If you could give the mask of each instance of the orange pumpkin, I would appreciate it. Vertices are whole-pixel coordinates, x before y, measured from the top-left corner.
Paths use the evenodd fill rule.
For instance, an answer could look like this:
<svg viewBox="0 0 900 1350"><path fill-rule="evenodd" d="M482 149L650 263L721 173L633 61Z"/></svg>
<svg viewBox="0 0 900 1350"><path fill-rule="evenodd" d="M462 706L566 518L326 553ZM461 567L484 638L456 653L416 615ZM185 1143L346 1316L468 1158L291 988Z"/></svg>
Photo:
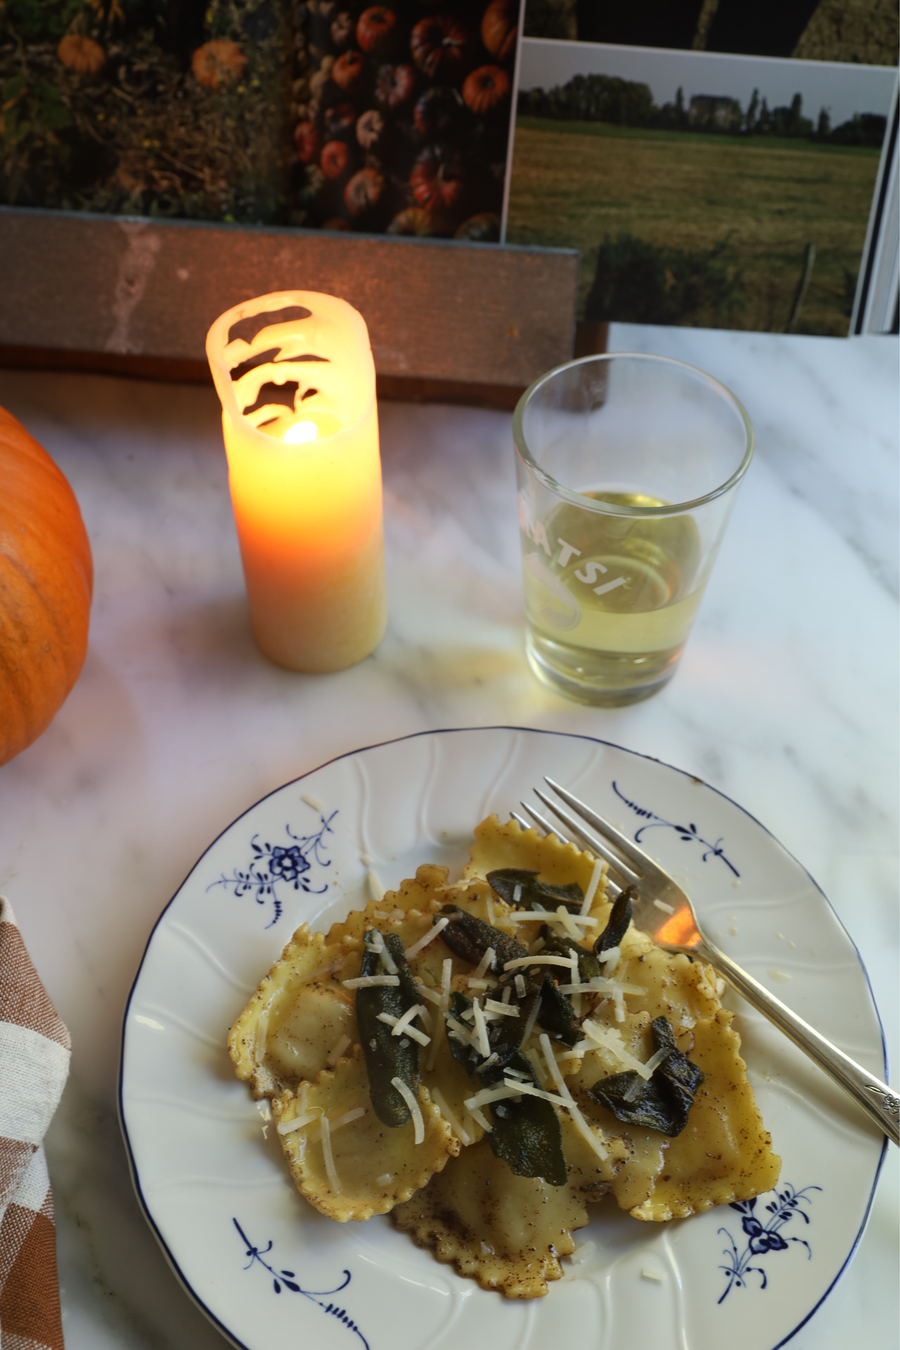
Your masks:
<svg viewBox="0 0 900 1350"><path fill-rule="evenodd" d="M339 178L346 170L349 158L349 152L346 143L335 140L326 144L322 152L320 160L320 166L326 178L332 180Z"/></svg>
<svg viewBox="0 0 900 1350"><path fill-rule="evenodd" d="M344 188L344 198L345 204L352 215L357 216L364 215L378 204L384 187L384 176L370 166L355 173Z"/></svg>
<svg viewBox="0 0 900 1350"><path fill-rule="evenodd" d="M0 586L0 764L4 764L42 735L78 678L86 653L93 575L90 546L75 497L66 479L48 455L13 416L0 407Z"/></svg>
<svg viewBox="0 0 900 1350"><path fill-rule="evenodd" d="M409 207L397 214L387 227L387 233L393 235L427 237L433 235L435 228L433 218L429 212L419 207Z"/></svg>
<svg viewBox="0 0 900 1350"><path fill-rule="evenodd" d="M364 59L359 51L351 50L346 52L336 60L331 70L331 77L344 91L351 94L359 89L363 81L365 73Z"/></svg>
<svg viewBox="0 0 900 1350"><path fill-rule="evenodd" d="M85 36L74 34L67 34L60 41L57 48L57 57L63 65L79 73L92 75L97 74L102 70L106 62L105 50L95 41Z"/></svg>
<svg viewBox="0 0 900 1350"><path fill-rule="evenodd" d="M483 114L492 111L508 96L510 89L510 81L508 75L498 66L483 66L471 73L464 82L462 92L465 103L477 114Z"/></svg>
<svg viewBox="0 0 900 1350"><path fill-rule="evenodd" d="M513 55L517 34L518 3L513 4L513 0L491 0L482 18L481 30L482 40L489 53L497 59L505 60Z"/></svg>
<svg viewBox="0 0 900 1350"><path fill-rule="evenodd" d="M200 84L213 89L218 89L231 81L239 79L243 74L247 64L247 59L236 42L226 40L213 40L204 44L193 53L191 68L194 76Z"/></svg>

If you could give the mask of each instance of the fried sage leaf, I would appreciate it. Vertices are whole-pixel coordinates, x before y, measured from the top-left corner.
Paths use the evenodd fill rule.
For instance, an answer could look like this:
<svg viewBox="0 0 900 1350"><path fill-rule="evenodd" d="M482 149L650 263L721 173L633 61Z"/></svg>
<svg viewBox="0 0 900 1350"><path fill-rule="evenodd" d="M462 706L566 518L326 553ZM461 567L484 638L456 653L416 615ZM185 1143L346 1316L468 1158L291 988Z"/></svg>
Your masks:
<svg viewBox="0 0 900 1350"><path fill-rule="evenodd" d="M619 946L632 919L632 900L636 895L636 888L630 885L620 893L613 905L606 927L594 943L594 952L599 956L604 952Z"/></svg>
<svg viewBox="0 0 900 1350"><path fill-rule="evenodd" d="M473 1075L482 1058L473 1046L459 1038L459 1035L453 1027L448 1024L447 1031L449 1048L454 1059L465 1067L469 1074ZM464 1015L472 1009L472 1000L458 990L450 995L448 1013L451 1018L465 1027L467 1022Z"/></svg>
<svg viewBox="0 0 900 1350"><path fill-rule="evenodd" d="M545 954L569 956L576 952L578 959L578 969L581 980L585 982L602 974L599 962L593 951L584 948L572 938L555 932L545 923L540 931L545 944L541 951Z"/></svg>
<svg viewBox="0 0 900 1350"><path fill-rule="evenodd" d="M537 1018L538 1022L553 1040L559 1041L571 1047L580 1039L580 1032L571 999L561 991L549 976L545 976L541 988L541 1003Z"/></svg>
<svg viewBox="0 0 900 1350"><path fill-rule="evenodd" d="M379 1014L386 1013L398 1018L418 1001L416 986L404 954L403 944L397 934L389 934L383 941L393 960L400 983L396 986L374 986L358 988L356 994L356 1014L368 1078L372 1107L379 1120L386 1126L393 1128L405 1125L410 1119L409 1106L391 1082L395 1076L408 1086L414 1097L417 1093L420 1073L420 1046L410 1037L395 1037L389 1024L379 1020ZM381 953L375 949L375 929L365 932L365 944L360 970L361 977L389 974Z"/></svg>
<svg viewBox="0 0 900 1350"><path fill-rule="evenodd" d="M655 1052L664 1049L668 1050L667 1058L657 1067L649 1080L644 1081L633 1071L611 1075L596 1082L587 1095L610 1111L621 1122L649 1127L670 1137L677 1137L685 1128L697 1089L703 1081L703 1073L675 1045L673 1030L665 1017L657 1017L650 1026Z"/></svg>
<svg viewBox="0 0 900 1350"><path fill-rule="evenodd" d="M538 880L539 872L527 869L506 868L494 870L486 874L488 883L499 897L514 907L529 909L555 909L561 904L572 913L579 913L584 899L584 893L578 882L560 886Z"/></svg>
<svg viewBox="0 0 900 1350"><path fill-rule="evenodd" d="M530 954L526 947L498 929L453 905L443 905L442 915L450 917L450 922L441 932L442 939L455 954L477 966L489 949L493 949L495 954L493 969L498 973L502 972L505 962L526 957Z"/></svg>
<svg viewBox="0 0 900 1350"><path fill-rule="evenodd" d="M568 1173L562 1147L561 1127L554 1107L550 1101L524 1094L519 1100L507 1099L490 1104L493 1126L488 1138L491 1148L497 1158L505 1162L516 1175L527 1177L540 1177L551 1185L560 1186L567 1184ZM527 1076L527 1082L534 1087L539 1086L536 1074L529 1060L519 1052L513 1056L508 1066ZM503 1080L504 1070L494 1066L483 1076L492 1084Z"/></svg>

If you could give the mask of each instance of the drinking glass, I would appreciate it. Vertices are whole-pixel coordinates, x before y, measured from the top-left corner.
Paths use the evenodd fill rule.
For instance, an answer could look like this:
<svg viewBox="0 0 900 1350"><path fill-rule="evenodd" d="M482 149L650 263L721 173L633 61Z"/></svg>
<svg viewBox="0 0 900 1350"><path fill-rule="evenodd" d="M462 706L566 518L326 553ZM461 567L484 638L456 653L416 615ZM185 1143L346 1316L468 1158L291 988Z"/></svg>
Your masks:
<svg viewBox="0 0 900 1350"><path fill-rule="evenodd" d="M612 706L638 701L656 692L672 677L696 614L753 448L753 425L739 400L714 378L681 362L653 355L616 353L574 360L543 375L522 395L513 418L527 623L527 655L536 675L559 692L583 703Z"/></svg>

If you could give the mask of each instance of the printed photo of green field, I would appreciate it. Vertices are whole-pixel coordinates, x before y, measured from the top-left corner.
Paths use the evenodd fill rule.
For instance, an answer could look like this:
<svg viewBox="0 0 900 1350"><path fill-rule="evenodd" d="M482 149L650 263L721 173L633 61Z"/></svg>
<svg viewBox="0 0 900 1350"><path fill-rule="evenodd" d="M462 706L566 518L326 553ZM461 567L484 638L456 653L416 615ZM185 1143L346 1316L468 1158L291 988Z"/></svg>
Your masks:
<svg viewBox="0 0 900 1350"><path fill-rule="evenodd" d="M521 92L515 134L506 237L513 244L577 247L583 254L579 318L843 336L847 334L879 163L881 118L857 118L832 131L826 110L816 123L803 118L799 96L789 108L741 107L739 100L679 97L676 102L657 108L646 85L594 78L594 95L602 85L619 85L619 99L595 100L594 112L607 113L607 120L571 116L580 109L558 97L564 90ZM555 116L533 116L549 106ZM760 108L768 121L759 129Z"/></svg>

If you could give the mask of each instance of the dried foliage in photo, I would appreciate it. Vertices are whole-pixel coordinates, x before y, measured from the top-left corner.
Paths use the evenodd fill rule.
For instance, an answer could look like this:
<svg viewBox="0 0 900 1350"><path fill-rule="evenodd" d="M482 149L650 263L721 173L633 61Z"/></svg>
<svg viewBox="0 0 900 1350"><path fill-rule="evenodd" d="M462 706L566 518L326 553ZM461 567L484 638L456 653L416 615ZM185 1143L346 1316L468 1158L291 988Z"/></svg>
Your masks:
<svg viewBox="0 0 900 1350"><path fill-rule="evenodd" d="M4 0L0 7L0 204L253 224L292 225L497 240L511 108L518 9L511 0L397 0L374 6L347 0Z"/></svg>

